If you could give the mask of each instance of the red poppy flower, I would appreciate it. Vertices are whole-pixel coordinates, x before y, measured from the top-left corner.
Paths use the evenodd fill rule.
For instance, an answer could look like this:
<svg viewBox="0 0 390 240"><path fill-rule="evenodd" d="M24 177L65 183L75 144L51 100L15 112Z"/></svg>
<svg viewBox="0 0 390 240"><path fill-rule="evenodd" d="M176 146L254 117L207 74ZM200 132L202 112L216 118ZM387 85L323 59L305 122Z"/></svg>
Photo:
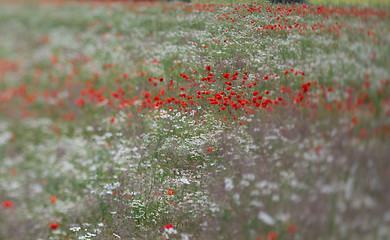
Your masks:
<svg viewBox="0 0 390 240"><path fill-rule="evenodd" d="M254 96L258 95L259 92L258 91L254 91L253 93L253 97Z"/></svg>
<svg viewBox="0 0 390 240"><path fill-rule="evenodd" d="M53 229L58 229L59 226L58 223L52 222L50 224L50 228Z"/></svg>
<svg viewBox="0 0 390 240"><path fill-rule="evenodd" d="M168 195L174 195L174 191L171 189L168 190Z"/></svg>
<svg viewBox="0 0 390 240"><path fill-rule="evenodd" d="M294 234L296 232L297 228L295 225L291 224L292 225L289 225L287 230L289 234Z"/></svg>
<svg viewBox="0 0 390 240"><path fill-rule="evenodd" d="M277 240L278 238L278 234L275 232L269 232L266 237L267 240Z"/></svg>
<svg viewBox="0 0 390 240"><path fill-rule="evenodd" d="M357 117L353 117L352 119L352 123L356 125L358 122L358 121Z"/></svg>
<svg viewBox="0 0 390 240"><path fill-rule="evenodd" d="M110 95L115 98L119 98L119 94L116 92L114 92Z"/></svg>
<svg viewBox="0 0 390 240"><path fill-rule="evenodd" d="M172 224L168 224L164 226L164 229L168 229L173 228L173 225Z"/></svg>
<svg viewBox="0 0 390 240"><path fill-rule="evenodd" d="M206 69L207 71L211 71L211 66L207 66Z"/></svg>
<svg viewBox="0 0 390 240"><path fill-rule="evenodd" d="M57 63L58 59L56 55L53 54L51 57L51 61L53 64Z"/></svg>
<svg viewBox="0 0 390 240"><path fill-rule="evenodd" d="M5 200L5 202L4 200L2 204L4 208L12 208L13 207L13 203L11 201L7 200Z"/></svg>
<svg viewBox="0 0 390 240"><path fill-rule="evenodd" d="M85 100L82 98L77 98L79 99L75 100L74 105L82 107L85 105Z"/></svg>
<svg viewBox="0 0 390 240"><path fill-rule="evenodd" d="M56 196L52 195L50 198L50 200L52 204L56 204L57 200Z"/></svg>

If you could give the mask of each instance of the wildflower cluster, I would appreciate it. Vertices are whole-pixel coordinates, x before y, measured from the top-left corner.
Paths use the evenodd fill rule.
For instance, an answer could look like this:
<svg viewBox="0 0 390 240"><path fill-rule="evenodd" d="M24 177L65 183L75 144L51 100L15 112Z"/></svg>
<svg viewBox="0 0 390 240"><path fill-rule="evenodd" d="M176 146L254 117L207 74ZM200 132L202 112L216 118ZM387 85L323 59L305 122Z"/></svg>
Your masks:
<svg viewBox="0 0 390 240"><path fill-rule="evenodd" d="M53 239L308 239L389 239L389 190L386 184L389 179L389 134L390 96L389 61L390 43L389 32L390 20L388 10L367 7L329 6L260 3L224 5L142 2L108 4L98 3L61 4L57 5L4 5L0 10L0 31L8 33L0 38L0 177L0 219L4 219L0 231L0 239L48 238Z"/></svg>

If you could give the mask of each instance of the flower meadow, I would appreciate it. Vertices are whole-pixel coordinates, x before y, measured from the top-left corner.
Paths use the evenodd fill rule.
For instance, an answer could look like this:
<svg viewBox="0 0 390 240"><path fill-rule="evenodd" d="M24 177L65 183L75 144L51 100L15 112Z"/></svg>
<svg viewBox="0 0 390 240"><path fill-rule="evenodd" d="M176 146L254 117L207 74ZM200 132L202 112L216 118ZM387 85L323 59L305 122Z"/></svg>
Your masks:
<svg viewBox="0 0 390 240"><path fill-rule="evenodd" d="M1 4L0 13L0 239L251 239L255 240L332 239L390 239L390 13L388 8L258 3L216 4L144 2L121 3L41 1L35 3Z"/></svg>

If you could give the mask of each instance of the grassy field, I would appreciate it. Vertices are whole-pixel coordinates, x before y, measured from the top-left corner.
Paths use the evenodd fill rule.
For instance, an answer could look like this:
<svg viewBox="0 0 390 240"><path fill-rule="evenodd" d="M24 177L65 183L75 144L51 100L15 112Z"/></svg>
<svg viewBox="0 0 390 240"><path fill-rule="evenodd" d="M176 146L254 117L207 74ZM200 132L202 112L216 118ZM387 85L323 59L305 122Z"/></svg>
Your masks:
<svg viewBox="0 0 390 240"><path fill-rule="evenodd" d="M390 238L390 151L389 147L390 101L390 15L388 8L308 5L274 5L266 2L228 5L219 4L138 2L109 4L90 3L2 4L0 8L0 203L0 240L49 239L216 239L290 240L369 239L386 240Z"/></svg>

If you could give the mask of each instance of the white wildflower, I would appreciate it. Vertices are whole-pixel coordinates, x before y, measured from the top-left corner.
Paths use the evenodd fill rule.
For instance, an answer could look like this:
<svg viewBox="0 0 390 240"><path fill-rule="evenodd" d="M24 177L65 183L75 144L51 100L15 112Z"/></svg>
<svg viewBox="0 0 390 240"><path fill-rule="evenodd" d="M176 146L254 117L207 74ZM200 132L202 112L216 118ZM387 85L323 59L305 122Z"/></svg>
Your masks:
<svg viewBox="0 0 390 240"><path fill-rule="evenodd" d="M113 233L113 237L114 236L118 238L121 239L121 237L115 233Z"/></svg>
<svg viewBox="0 0 390 240"><path fill-rule="evenodd" d="M231 191L234 187L232 179L228 178L225 178L225 190L227 191Z"/></svg>
<svg viewBox="0 0 390 240"><path fill-rule="evenodd" d="M183 177L179 180L183 183L186 184L190 184L189 180L187 178Z"/></svg>
<svg viewBox="0 0 390 240"><path fill-rule="evenodd" d="M274 225L275 223L275 221L270 215L263 211L260 211L258 215L258 219L264 222L265 224L270 225Z"/></svg>

